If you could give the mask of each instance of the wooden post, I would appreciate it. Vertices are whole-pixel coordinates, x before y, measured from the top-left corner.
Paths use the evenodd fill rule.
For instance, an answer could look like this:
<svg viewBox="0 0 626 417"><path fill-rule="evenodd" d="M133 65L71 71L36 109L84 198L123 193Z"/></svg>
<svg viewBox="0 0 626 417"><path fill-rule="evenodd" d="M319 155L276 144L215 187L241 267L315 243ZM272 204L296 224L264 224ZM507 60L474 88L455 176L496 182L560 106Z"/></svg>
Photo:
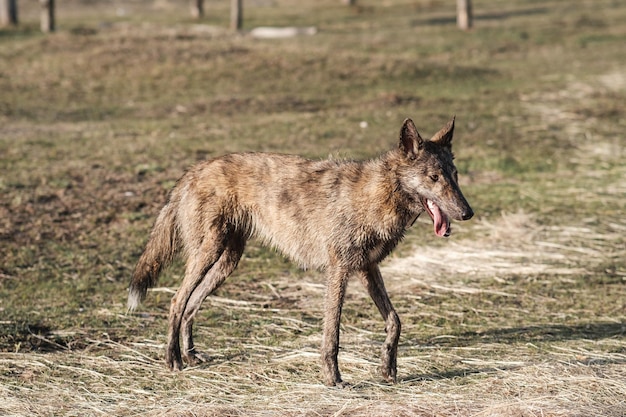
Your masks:
<svg viewBox="0 0 626 417"><path fill-rule="evenodd" d="M460 29L465 30L469 30L473 24L471 0L457 0L457 25Z"/></svg>
<svg viewBox="0 0 626 417"><path fill-rule="evenodd" d="M231 7L230 26L231 30L239 30L242 28L243 12L243 0L231 0Z"/></svg>
<svg viewBox="0 0 626 417"><path fill-rule="evenodd" d="M202 0L191 0L191 11L192 17L196 18L200 18L203 17L204 13L203 5L204 1Z"/></svg>
<svg viewBox="0 0 626 417"><path fill-rule="evenodd" d="M18 21L17 14L17 0L0 0L0 27L12 25L17 25Z"/></svg>
<svg viewBox="0 0 626 417"><path fill-rule="evenodd" d="M40 27L42 32L46 33L55 31L55 0L40 0L41 9L40 20Z"/></svg>

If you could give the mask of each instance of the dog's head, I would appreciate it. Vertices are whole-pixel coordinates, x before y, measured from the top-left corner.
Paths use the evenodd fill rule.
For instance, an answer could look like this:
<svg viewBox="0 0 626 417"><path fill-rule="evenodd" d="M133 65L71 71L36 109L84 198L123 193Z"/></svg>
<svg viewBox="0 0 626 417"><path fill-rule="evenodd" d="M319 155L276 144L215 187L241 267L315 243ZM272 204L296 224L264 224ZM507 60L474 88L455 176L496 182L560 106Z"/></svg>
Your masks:
<svg viewBox="0 0 626 417"><path fill-rule="evenodd" d="M401 127L399 147L403 160L403 168L400 172L399 181L403 190L420 203L433 220L435 234L441 237L447 237L450 233L450 218L457 220L468 220L474 215L473 211L463 195L459 187L457 170L453 162L452 143L455 118L448 123L429 140L423 140L411 119L406 119Z"/></svg>

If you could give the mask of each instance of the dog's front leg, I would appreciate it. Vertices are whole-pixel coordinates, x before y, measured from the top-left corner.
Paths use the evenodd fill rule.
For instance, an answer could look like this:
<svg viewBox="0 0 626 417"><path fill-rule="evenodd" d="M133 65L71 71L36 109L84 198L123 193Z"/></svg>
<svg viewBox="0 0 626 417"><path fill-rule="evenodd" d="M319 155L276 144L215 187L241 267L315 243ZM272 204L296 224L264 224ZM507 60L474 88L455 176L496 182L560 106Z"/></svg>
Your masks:
<svg viewBox="0 0 626 417"><path fill-rule="evenodd" d="M344 385L340 375L338 363L339 338L341 313L346 290L349 274L341 268L337 267L332 267L327 269L327 275L324 318L323 329L323 338L321 352L322 369L325 384L329 386L336 386L343 387Z"/></svg>
<svg viewBox="0 0 626 417"><path fill-rule="evenodd" d="M385 329L387 336L382 349L382 373L384 378L389 382L396 382L397 376L397 351L401 328L401 322L388 296L380 270L377 265L371 265L368 269L359 273L359 277L364 285L385 321Z"/></svg>

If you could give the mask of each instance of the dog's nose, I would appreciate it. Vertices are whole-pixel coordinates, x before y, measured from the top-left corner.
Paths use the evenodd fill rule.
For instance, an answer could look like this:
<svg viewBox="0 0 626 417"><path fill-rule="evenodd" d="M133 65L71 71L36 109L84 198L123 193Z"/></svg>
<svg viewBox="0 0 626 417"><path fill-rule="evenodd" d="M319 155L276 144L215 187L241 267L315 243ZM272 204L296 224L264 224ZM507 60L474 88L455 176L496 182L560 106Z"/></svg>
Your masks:
<svg viewBox="0 0 626 417"><path fill-rule="evenodd" d="M462 216L461 214L462 220L468 220L472 218L474 214L473 210L469 207L467 207L467 209L463 211Z"/></svg>

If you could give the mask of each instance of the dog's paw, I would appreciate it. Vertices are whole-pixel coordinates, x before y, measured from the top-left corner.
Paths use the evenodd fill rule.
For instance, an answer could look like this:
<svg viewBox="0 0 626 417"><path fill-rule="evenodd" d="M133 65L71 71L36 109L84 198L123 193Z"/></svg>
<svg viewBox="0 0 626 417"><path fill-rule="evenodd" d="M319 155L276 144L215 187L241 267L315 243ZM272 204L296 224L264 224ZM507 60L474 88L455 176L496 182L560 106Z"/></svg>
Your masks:
<svg viewBox="0 0 626 417"><path fill-rule="evenodd" d="M183 367L183 363L181 358L180 355L173 354L173 353L168 351L166 354L166 364L168 368L172 371L182 371Z"/></svg>
<svg viewBox="0 0 626 417"><path fill-rule="evenodd" d="M338 389L350 389L354 386L353 385L347 382L340 380L330 384L326 384L330 387L332 387Z"/></svg>
<svg viewBox="0 0 626 417"><path fill-rule="evenodd" d="M190 366L197 366L203 363L211 361L211 357L205 353L194 350L187 353L184 358L185 362Z"/></svg>
<svg viewBox="0 0 626 417"><path fill-rule="evenodd" d="M391 367L387 368L388 367L383 367L382 370L382 375L386 382L393 384L397 383L397 371L396 369Z"/></svg>

